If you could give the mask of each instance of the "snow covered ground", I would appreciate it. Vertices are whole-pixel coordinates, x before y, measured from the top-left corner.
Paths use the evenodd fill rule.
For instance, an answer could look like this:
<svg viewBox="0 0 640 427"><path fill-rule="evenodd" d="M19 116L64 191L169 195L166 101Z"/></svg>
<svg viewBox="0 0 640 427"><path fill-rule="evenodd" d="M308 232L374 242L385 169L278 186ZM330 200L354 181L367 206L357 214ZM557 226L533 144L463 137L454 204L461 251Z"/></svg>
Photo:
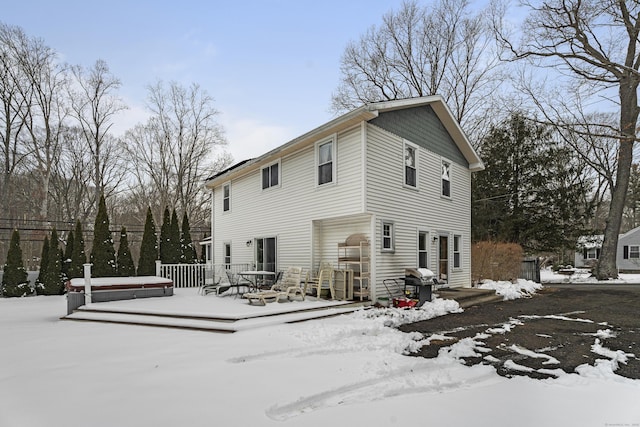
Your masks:
<svg viewBox="0 0 640 427"><path fill-rule="evenodd" d="M612 279L605 281L599 281L586 269L575 269L574 274L568 275L558 274L547 268L541 270L541 276L540 278L542 283L562 283L585 284L599 284L603 283L610 284L640 284L640 274L619 274L619 279Z"/></svg>
<svg viewBox="0 0 640 427"><path fill-rule="evenodd" d="M363 310L356 313L302 323L269 326L228 334L58 320L66 311L65 297L37 297L0 300L0 427L139 426L294 426L359 425L374 426L409 425L458 426L640 426L640 380L630 380L616 375L612 369L620 359L594 340L593 350L603 357L596 367L581 366L580 373L562 374L554 380L535 380L525 377L509 379L498 376L492 366L464 366L457 358L479 350L472 339L462 340L433 360L407 356L406 352L423 344L424 336L402 333L392 327L405 322L460 310L456 302L437 299L420 310ZM189 300L180 296L194 291L177 289L176 303Z"/></svg>

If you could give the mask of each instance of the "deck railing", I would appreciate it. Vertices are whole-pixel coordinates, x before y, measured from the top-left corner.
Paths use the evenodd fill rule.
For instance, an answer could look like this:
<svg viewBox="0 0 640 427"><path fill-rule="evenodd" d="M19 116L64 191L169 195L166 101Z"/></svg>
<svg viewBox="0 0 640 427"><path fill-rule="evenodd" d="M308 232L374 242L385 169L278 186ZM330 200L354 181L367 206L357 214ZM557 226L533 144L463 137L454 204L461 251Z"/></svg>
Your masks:
<svg viewBox="0 0 640 427"><path fill-rule="evenodd" d="M253 266L249 263L231 264L213 264L209 263L195 264L163 264L159 261L156 261L156 276L163 277L172 280L175 288L186 288L199 287L206 283L216 283L220 281L227 281L226 271L230 271L235 274L241 271L251 270Z"/></svg>

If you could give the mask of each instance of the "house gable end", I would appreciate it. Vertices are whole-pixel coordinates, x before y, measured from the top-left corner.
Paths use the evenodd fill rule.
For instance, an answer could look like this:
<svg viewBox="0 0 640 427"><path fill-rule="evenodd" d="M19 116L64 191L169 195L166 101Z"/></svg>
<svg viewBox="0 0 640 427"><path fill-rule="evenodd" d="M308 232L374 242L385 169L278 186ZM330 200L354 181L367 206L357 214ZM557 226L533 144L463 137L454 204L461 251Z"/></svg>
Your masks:
<svg viewBox="0 0 640 427"><path fill-rule="evenodd" d="M407 108L381 112L378 116L368 122L372 124L397 135L465 167L469 168L469 163L454 141L449 133L430 105L424 105L411 108Z"/></svg>

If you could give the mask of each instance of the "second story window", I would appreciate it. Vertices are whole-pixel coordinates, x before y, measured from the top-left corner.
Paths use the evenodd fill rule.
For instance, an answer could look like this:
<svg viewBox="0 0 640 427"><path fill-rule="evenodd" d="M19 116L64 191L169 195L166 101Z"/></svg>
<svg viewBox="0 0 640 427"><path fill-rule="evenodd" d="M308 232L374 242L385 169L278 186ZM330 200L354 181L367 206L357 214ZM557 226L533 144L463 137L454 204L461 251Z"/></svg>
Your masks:
<svg viewBox="0 0 640 427"><path fill-rule="evenodd" d="M416 147L405 142L404 147L405 165L405 169L404 173L405 177L405 185L411 187L417 187L417 155L418 153Z"/></svg>
<svg viewBox="0 0 640 427"><path fill-rule="evenodd" d="M319 145L317 150L318 150L317 156L318 162L318 185L321 185L333 182L334 160L334 141L329 141Z"/></svg>
<svg viewBox="0 0 640 427"><path fill-rule="evenodd" d="M451 169L451 164L448 162L443 160L442 163L441 177L442 183L442 196L447 197L451 197L451 183L450 179Z"/></svg>
<svg viewBox="0 0 640 427"><path fill-rule="evenodd" d="M225 212L230 210L230 184L227 184L223 186L223 211L225 211Z"/></svg>
<svg viewBox="0 0 640 427"><path fill-rule="evenodd" d="M279 175L280 177L279 170L279 163L275 163L262 169L262 189L265 189L279 186Z"/></svg>

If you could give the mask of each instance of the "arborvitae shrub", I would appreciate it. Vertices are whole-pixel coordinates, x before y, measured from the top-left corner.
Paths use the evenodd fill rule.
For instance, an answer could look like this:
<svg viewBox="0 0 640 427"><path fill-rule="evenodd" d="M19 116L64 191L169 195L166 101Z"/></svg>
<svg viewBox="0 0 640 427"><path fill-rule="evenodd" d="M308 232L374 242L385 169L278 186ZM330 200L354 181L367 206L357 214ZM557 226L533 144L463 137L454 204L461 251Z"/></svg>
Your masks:
<svg viewBox="0 0 640 427"><path fill-rule="evenodd" d="M141 245L137 271L137 276L153 276L156 274L155 263L158 258L158 245L156 228L150 206L147 211L147 212L143 235Z"/></svg>
<svg viewBox="0 0 640 427"><path fill-rule="evenodd" d="M20 236L18 230L14 230L11 239L9 247L1 285L0 294L6 297L20 297L30 295L32 291L28 280L28 276L25 268L23 262L22 252L20 244Z"/></svg>

